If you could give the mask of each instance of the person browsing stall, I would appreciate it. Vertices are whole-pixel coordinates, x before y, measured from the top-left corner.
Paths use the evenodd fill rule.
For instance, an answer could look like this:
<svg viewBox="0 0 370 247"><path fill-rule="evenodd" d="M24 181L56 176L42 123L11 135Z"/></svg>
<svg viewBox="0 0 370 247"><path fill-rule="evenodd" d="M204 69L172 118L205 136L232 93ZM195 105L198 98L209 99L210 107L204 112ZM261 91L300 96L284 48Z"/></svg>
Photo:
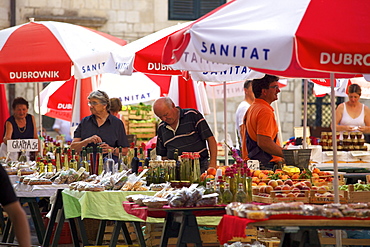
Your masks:
<svg viewBox="0 0 370 247"><path fill-rule="evenodd" d="M368 107L363 104L359 102L361 94L361 87L357 84L351 84L348 88L347 94L349 99L347 102L342 103L337 107L336 112L336 130L342 133L345 132L359 131L365 133L370 133L370 111L369 107Z"/></svg>
<svg viewBox="0 0 370 247"><path fill-rule="evenodd" d="M241 144L242 137L240 133L241 133L241 129L243 126L243 119L246 112L254 101L255 97L252 88L252 80L246 80L243 87L244 91L244 99L239 105L237 109L235 114L236 118L235 124L237 137L237 145L241 150L242 142Z"/></svg>
<svg viewBox="0 0 370 247"><path fill-rule="evenodd" d="M261 164L260 169L272 169L276 163L283 159L283 149L280 145L279 140L277 137L278 133L278 126L275 119L274 110L271 106L271 103L278 99L278 94L280 91L278 83L279 78L271 75L266 75L260 79L253 79L252 84L253 92L255 96L255 100L250 107L244 117L243 122L246 130L243 134L243 142L246 143L245 150L243 150L243 159L248 159L259 160Z"/></svg>
<svg viewBox="0 0 370 247"><path fill-rule="evenodd" d="M217 153L217 143L208 124L201 113L194 109L184 109L177 107L169 97L163 97L156 100L153 105L153 112L163 121L158 125L156 150L157 154L162 156L163 159L173 159L175 149L178 149L179 156L184 152L199 152L200 154L201 171L202 173L209 167L216 167Z"/></svg>
<svg viewBox="0 0 370 247"><path fill-rule="evenodd" d="M28 221L26 214L19 201L15 193L12 185L6 172L2 166L0 166L0 185L1 189L0 194L0 202L5 211L8 215L12 223L12 227L14 230L17 241L19 247L27 247L31 246L31 238L30 229Z"/></svg>
<svg viewBox="0 0 370 247"><path fill-rule="evenodd" d="M114 158L116 160L119 153L119 147L122 147L122 154L126 156L129 146L124 126L121 120L111 114L109 110L110 108L110 101L108 95L102 91L98 90L90 93L88 97L91 115L83 118L74 133L74 137L70 148L80 152L84 146L87 147L92 146L95 154L97 146L103 147L103 154L107 154L110 148L113 152Z"/></svg>
<svg viewBox="0 0 370 247"><path fill-rule="evenodd" d="M65 141L70 141L72 140L70 132L71 123L68 121L60 119L55 119L55 121L52 127L55 132L59 135L64 135L65 139Z"/></svg>

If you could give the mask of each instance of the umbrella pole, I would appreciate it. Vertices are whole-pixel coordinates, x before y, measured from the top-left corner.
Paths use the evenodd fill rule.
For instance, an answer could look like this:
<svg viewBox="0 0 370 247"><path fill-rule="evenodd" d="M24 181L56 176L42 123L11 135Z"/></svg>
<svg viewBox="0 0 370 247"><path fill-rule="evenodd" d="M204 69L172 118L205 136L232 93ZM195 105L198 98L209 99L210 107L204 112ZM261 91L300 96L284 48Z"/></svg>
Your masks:
<svg viewBox="0 0 370 247"><path fill-rule="evenodd" d="M227 142L227 113L226 108L227 98L226 85L226 81L223 82L224 98L224 139L226 144ZM225 155L225 166L228 166L228 149L226 145L224 145Z"/></svg>
<svg viewBox="0 0 370 247"><path fill-rule="evenodd" d="M302 145L303 143L303 149L306 149L307 147L307 141L306 143L307 137L307 107L308 89L308 80L306 79L304 79L304 112L303 129L303 140Z"/></svg>
<svg viewBox="0 0 370 247"><path fill-rule="evenodd" d="M217 127L217 120L216 107L216 103L214 89L212 86L212 96L213 110L214 126L214 133L216 141L218 142L218 135L219 135Z"/></svg>
<svg viewBox="0 0 370 247"><path fill-rule="evenodd" d="M38 98L38 103L39 119L39 130L40 132L39 139L41 139L43 135L42 121L41 106L41 102L40 95L41 91L40 87L40 83L36 83L37 92ZM43 145L41 145L40 150L40 155L42 158L43 150Z"/></svg>
<svg viewBox="0 0 370 247"><path fill-rule="evenodd" d="M333 155L334 175L333 185L334 189L334 203L339 203L339 190L338 173L337 152L336 130L336 121L335 108L336 110L335 103L335 78L333 73L330 74L331 92L331 98L332 118L332 135ZM342 246L341 232L340 230L336 230L335 232L337 237L336 238L336 246Z"/></svg>

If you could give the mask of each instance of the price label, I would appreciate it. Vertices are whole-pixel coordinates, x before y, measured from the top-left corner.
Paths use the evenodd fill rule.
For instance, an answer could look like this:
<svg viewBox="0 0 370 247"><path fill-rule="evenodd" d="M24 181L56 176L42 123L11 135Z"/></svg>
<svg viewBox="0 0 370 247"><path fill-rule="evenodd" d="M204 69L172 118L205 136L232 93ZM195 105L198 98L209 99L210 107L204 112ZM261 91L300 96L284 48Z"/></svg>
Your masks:
<svg viewBox="0 0 370 247"><path fill-rule="evenodd" d="M255 170L259 170L260 168L260 162L257 160L248 160L247 162L248 168Z"/></svg>
<svg viewBox="0 0 370 247"><path fill-rule="evenodd" d="M28 151L38 151L39 145L38 139L19 139L15 140L8 140L7 143L7 152L19 152L23 150Z"/></svg>

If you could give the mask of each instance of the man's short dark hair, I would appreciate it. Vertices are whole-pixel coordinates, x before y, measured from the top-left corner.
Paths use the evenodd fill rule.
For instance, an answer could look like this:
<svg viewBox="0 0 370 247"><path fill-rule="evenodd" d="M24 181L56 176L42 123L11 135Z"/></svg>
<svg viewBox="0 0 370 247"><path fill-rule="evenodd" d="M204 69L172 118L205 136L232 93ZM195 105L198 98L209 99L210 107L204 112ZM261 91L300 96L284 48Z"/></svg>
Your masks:
<svg viewBox="0 0 370 247"><path fill-rule="evenodd" d="M250 85L251 87L252 80L246 80L244 83L244 87L245 89L249 88Z"/></svg>
<svg viewBox="0 0 370 247"><path fill-rule="evenodd" d="M270 75L266 74L263 78L257 79L253 79L252 84L252 89L255 96L255 98L260 98L260 97L262 93L262 89L269 89L269 85L274 82L279 80L279 77L272 75Z"/></svg>

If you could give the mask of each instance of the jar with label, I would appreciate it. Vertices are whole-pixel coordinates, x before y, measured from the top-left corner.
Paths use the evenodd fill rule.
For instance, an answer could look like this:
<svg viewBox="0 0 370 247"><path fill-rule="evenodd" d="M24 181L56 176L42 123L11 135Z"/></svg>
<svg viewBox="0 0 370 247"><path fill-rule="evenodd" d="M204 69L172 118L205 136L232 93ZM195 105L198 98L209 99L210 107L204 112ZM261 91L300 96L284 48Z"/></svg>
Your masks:
<svg viewBox="0 0 370 247"><path fill-rule="evenodd" d="M356 134L357 139L361 139L363 135L363 133L361 132L355 132Z"/></svg>
<svg viewBox="0 0 370 247"><path fill-rule="evenodd" d="M321 139L320 142L320 144L322 147L327 146L327 139Z"/></svg>
<svg viewBox="0 0 370 247"><path fill-rule="evenodd" d="M360 146L363 146L365 143L365 139L364 138L360 138L359 140L358 138L358 142Z"/></svg>
<svg viewBox="0 0 370 247"><path fill-rule="evenodd" d="M328 135L327 132L321 132L321 140L327 140L328 139Z"/></svg>
<svg viewBox="0 0 370 247"><path fill-rule="evenodd" d="M327 132L328 139L332 139L332 132Z"/></svg>
<svg viewBox="0 0 370 247"><path fill-rule="evenodd" d="M343 139L348 139L349 135L349 133L347 132L343 132Z"/></svg>

